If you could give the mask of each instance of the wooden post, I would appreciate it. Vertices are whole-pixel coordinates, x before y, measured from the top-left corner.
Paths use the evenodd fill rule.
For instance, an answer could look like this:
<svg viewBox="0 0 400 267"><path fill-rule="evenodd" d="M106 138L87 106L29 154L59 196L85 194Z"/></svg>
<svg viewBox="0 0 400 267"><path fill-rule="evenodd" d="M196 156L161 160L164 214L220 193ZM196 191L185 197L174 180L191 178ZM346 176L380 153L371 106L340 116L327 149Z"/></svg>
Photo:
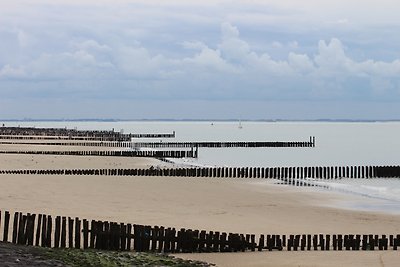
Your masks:
<svg viewBox="0 0 400 267"><path fill-rule="evenodd" d="M62 217L62 221L61 234L61 248L65 248L66 246L66 217Z"/></svg>
<svg viewBox="0 0 400 267"><path fill-rule="evenodd" d="M313 248L314 250L318 250L318 236L317 235L313 235Z"/></svg>
<svg viewBox="0 0 400 267"><path fill-rule="evenodd" d="M343 247L343 240L342 235L337 235L337 247L339 251L342 251Z"/></svg>
<svg viewBox="0 0 400 267"><path fill-rule="evenodd" d="M33 246L34 243L35 223L36 214L30 214L32 215L28 216L27 226L26 230L27 234L27 244L31 246Z"/></svg>
<svg viewBox="0 0 400 267"><path fill-rule="evenodd" d="M18 223L19 217L18 212L15 212L14 215L13 226L12 239L12 243L16 244L17 243L18 233Z"/></svg>
<svg viewBox="0 0 400 267"><path fill-rule="evenodd" d="M212 251L215 252L219 252L219 240L220 234L217 230L214 234L213 238L213 242Z"/></svg>
<svg viewBox="0 0 400 267"><path fill-rule="evenodd" d="M137 224L133 225L134 231L134 251L139 252L141 252L141 235L140 228L139 230L140 225L135 225Z"/></svg>
<svg viewBox="0 0 400 267"><path fill-rule="evenodd" d="M163 251L164 243L164 233L165 229L162 225L159 229L158 242L158 253L161 253Z"/></svg>
<svg viewBox="0 0 400 267"><path fill-rule="evenodd" d="M77 216L75 219L75 247L76 249L80 249L81 230L81 221Z"/></svg>
<svg viewBox="0 0 400 267"><path fill-rule="evenodd" d="M329 252L330 248L330 240L331 238L329 234L327 235L326 236L325 250L328 250Z"/></svg>
<svg viewBox="0 0 400 267"><path fill-rule="evenodd" d="M368 235L363 235L362 239L362 243L361 248L363 250L367 250L368 246Z"/></svg>
<svg viewBox="0 0 400 267"><path fill-rule="evenodd" d="M17 243L20 244L25 244L25 231L26 219L26 215L22 215L21 211L19 214L19 219L18 234Z"/></svg>
<svg viewBox="0 0 400 267"><path fill-rule="evenodd" d="M4 242L8 242L9 225L10 215L8 211L5 211L4 218L4 223L3 240Z"/></svg>
<svg viewBox="0 0 400 267"><path fill-rule="evenodd" d="M251 234L251 251L255 251L256 246L255 235L253 234Z"/></svg>
<svg viewBox="0 0 400 267"><path fill-rule="evenodd" d="M120 249L123 251L125 251L127 246L127 234L126 236L127 226L123 223L121 223L120 226L120 245L121 243ZM100 230L100 234L102 231L102 223L100 223L100 229L97 230Z"/></svg>
<svg viewBox="0 0 400 267"><path fill-rule="evenodd" d="M304 233L301 237L300 246L301 251L304 251L306 246L306 243L307 239L305 234Z"/></svg>
<svg viewBox="0 0 400 267"><path fill-rule="evenodd" d="M68 217L68 246L69 248L73 248L73 226L74 220L72 218Z"/></svg>
<svg viewBox="0 0 400 267"><path fill-rule="evenodd" d="M55 220L55 229L54 244L54 248L59 248L60 244L61 223L61 217L59 216L57 216Z"/></svg>
<svg viewBox="0 0 400 267"><path fill-rule="evenodd" d="M41 233L41 229L42 225L41 227L42 219L42 214L39 214L38 216L38 220L37 224L36 233L35 246L39 246L40 242L39 244Z"/></svg>
<svg viewBox="0 0 400 267"><path fill-rule="evenodd" d="M144 236L144 250L145 252L149 251L150 247L150 238L151 226L145 226L144 229L143 238Z"/></svg>
<svg viewBox="0 0 400 267"><path fill-rule="evenodd" d="M361 235L358 235L358 233L355 237L354 244L353 250L354 248L354 250L358 250L360 249Z"/></svg>
<svg viewBox="0 0 400 267"><path fill-rule="evenodd" d="M94 247L95 249L95 240L97 233L97 225L95 220L92 220L91 223L90 232L89 247L93 249Z"/></svg>
<svg viewBox="0 0 400 267"><path fill-rule="evenodd" d="M111 246L111 244L110 246L111 241L110 223L107 221L106 221L102 224L103 234L102 242L101 246L106 250L109 250Z"/></svg>
<svg viewBox="0 0 400 267"><path fill-rule="evenodd" d="M294 235L289 235L288 243L287 246L287 250L290 251L291 251L294 244Z"/></svg>
<svg viewBox="0 0 400 267"><path fill-rule="evenodd" d="M265 243L264 239L264 235L262 234L261 233L259 240L258 247L258 251L262 251L262 250L264 247L264 243Z"/></svg>
<svg viewBox="0 0 400 267"><path fill-rule="evenodd" d="M41 236L41 245L42 247L46 247L47 241L46 236L47 238L47 217L46 215L42 215L42 219Z"/></svg>
<svg viewBox="0 0 400 267"><path fill-rule="evenodd" d="M321 234L319 236L319 243L322 251L326 250L325 249L325 245L324 236L325 235Z"/></svg>
<svg viewBox="0 0 400 267"><path fill-rule="evenodd" d="M127 250L129 251L131 250L131 246L132 232L132 224L127 224Z"/></svg>
<svg viewBox="0 0 400 267"><path fill-rule="evenodd" d="M46 247L51 247L52 239L52 218L49 214L47 217L46 237L45 239L46 241Z"/></svg>
<svg viewBox="0 0 400 267"><path fill-rule="evenodd" d="M86 249L88 248L88 244L89 242L88 238L89 230L89 225L87 220L85 219L83 219L83 248Z"/></svg>
<svg viewBox="0 0 400 267"><path fill-rule="evenodd" d="M150 250L153 252L155 252L157 247L156 245L158 244L156 242L157 240L159 228L158 226L154 226L151 230L151 246Z"/></svg>
<svg viewBox="0 0 400 267"><path fill-rule="evenodd" d="M309 233L307 236L307 250L310 251L311 249L312 241L312 237Z"/></svg>

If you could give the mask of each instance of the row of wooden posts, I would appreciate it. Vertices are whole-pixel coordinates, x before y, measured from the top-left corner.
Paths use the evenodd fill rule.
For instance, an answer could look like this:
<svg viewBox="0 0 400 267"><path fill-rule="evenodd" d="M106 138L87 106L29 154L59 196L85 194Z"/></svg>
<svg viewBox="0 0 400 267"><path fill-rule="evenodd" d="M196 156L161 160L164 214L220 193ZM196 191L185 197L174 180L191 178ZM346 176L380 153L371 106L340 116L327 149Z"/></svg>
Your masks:
<svg viewBox="0 0 400 267"><path fill-rule="evenodd" d="M217 231L194 230L181 228L180 230L171 227L130 224L85 219L39 214L24 214L16 211L13 215L8 211L0 211L0 231L3 235L2 241L16 244L58 248L65 248L115 250L124 251L176 253L209 252L232 252L286 250L290 251L319 250L397 250L400 245L400 234L387 235L361 234L291 234L287 235L267 234L262 234L258 236L251 234L228 233Z"/></svg>
<svg viewBox="0 0 400 267"><path fill-rule="evenodd" d="M231 148L235 147L244 148L274 147L315 147L315 137L310 137L310 141L274 141L252 142L136 142L131 145L134 147L139 148L143 147L152 148L171 148L194 147L217 148Z"/></svg>
<svg viewBox="0 0 400 267"><path fill-rule="evenodd" d="M95 175L118 176L167 176L190 177L209 177L232 178L266 178L279 179L288 182L300 182L294 179L304 179L308 178L319 179L358 178L400 178L400 166L336 166L334 167L242 167L229 167L207 168L157 168L151 167L147 169L52 169L42 169L0 170L0 174L28 174L51 175Z"/></svg>
<svg viewBox="0 0 400 267"><path fill-rule="evenodd" d="M5 141L0 141L0 145L26 145L33 146L37 145L44 146L73 146L94 147L114 147L129 148L133 148L133 142L106 141L84 142L52 142L37 142Z"/></svg>
<svg viewBox="0 0 400 267"><path fill-rule="evenodd" d="M0 154L21 154L44 155L52 155L75 156L102 156L125 157L144 157L167 158L198 158L198 150L199 149L195 148L190 150L185 151L179 150L156 150L140 150L118 151L0 151Z"/></svg>
<svg viewBox="0 0 400 267"><path fill-rule="evenodd" d="M110 141L127 142L132 140L125 138L120 139L108 137L94 136L96 137L90 136L28 136L8 135L0 135L0 139L7 140L69 140L90 141L97 141L101 142L106 141L112 142Z"/></svg>
<svg viewBox="0 0 400 267"><path fill-rule="evenodd" d="M135 148L192 148L196 147L211 148L250 148L273 147L315 147L315 138L311 139L310 137L310 141L291 141L287 142L281 141L272 142L268 141L264 142L119 142L115 141L111 142L45 142L32 142L0 141L0 144L11 145L31 145L54 146L73 146L96 147L112 147Z"/></svg>
<svg viewBox="0 0 400 267"><path fill-rule="evenodd" d="M99 138L104 140L117 141L129 141L130 139L129 135L124 134L120 132L116 132L113 130L80 130L64 128L47 128L25 127L0 127L0 135L7 137L63 137L73 137L88 138L90 137L95 138Z"/></svg>
<svg viewBox="0 0 400 267"><path fill-rule="evenodd" d="M5 139L31 139L41 139L44 137L62 137L70 139L74 139L76 138L86 140L116 141L131 141L132 138L175 138L175 130L171 133L133 133L125 134L121 132L109 131L87 130L81 130L62 128L47 128L25 127L0 127L0 138Z"/></svg>

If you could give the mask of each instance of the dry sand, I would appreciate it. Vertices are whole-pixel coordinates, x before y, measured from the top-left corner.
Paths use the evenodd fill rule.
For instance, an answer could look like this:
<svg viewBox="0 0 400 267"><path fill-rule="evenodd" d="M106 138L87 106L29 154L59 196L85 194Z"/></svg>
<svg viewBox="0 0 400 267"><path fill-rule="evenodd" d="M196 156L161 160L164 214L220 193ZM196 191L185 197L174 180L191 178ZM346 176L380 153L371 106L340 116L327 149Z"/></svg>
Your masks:
<svg viewBox="0 0 400 267"><path fill-rule="evenodd" d="M265 267L269 266L274 267L350 267L358 266L363 267L396 267L400 266L400 251L319 251L315 252L311 251L284 251L282 252L276 251L274 252L256 252L234 253L219 253L221 254L211 253L181 254L176 256L185 259L200 260L213 263L220 267L241 267L245 266L252 267Z"/></svg>
<svg viewBox="0 0 400 267"><path fill-rule="evenodd" d="M48 155L2 154L0 154L0 169L4 170L19 169L81 169L104 168L148 168L151 166L167 166L170 165L153 158L133 157L117 157L95 156L70 156Z"/></svg>
<svg viewBox="0 0 400 267"><path fill-rule="evenodd" d="M263 234L308 234L329 233L333 234L358 233L395 234L400 233L400 216L387 214L346 210L330 207L338 200L359 201L361 197L352 197L339 193L316 191L310 188L298 188L271 184L271 180L249 179L185 178L179 177L129 177L0 175L0 209L5 210L68 216L77 216L82 218L107 220L172 227L231 232ZM400 252L332 252L285 252L194 254L177 255L184 258L203 260L215 263L219 266L399 266ZM123 168L143 167L156 164L163 164L154 159L98 157L71 157L28 155L0 155L0 169L27 168L105 168L116 166Z"/></svg>

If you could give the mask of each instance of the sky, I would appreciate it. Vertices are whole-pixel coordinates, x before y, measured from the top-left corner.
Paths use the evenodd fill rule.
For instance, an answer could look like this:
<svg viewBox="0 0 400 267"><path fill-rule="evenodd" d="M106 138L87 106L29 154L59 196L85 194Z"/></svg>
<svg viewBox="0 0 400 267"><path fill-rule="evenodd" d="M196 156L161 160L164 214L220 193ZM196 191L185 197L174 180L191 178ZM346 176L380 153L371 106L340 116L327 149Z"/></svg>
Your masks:
<svg viewBox="0 0 400 267"><path fill-rule="evenodd" d="M101 0L0 0L0 119L20 119L24 118L45 119L115 118L126 119L386 119L400 119L400 2L396 0L324 0L281 1L233 0L196 1L192 0L155 1Z"/></svg>

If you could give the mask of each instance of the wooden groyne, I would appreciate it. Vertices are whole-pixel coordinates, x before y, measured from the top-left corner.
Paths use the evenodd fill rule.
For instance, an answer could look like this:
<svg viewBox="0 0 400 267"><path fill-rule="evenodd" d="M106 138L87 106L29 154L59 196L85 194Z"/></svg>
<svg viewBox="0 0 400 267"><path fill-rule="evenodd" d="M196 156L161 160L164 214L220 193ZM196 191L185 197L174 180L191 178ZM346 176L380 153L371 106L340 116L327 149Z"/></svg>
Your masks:
<svg viewBox="0 0 400 267"><path fill-rule="evenodd" d="M60 141L56 142L38 142L8 141L0 141L0 145L26 145L33 146L37 145L44 146L73 146L94 147L112 147L129 148L133 148L132 142L118 141L107 141L79 142L72 142L74 141L64 142Z"/></svg>
<svg viewBox="0 0 400 267"><path fill-rule="evenodd" d="M62 128L47 128L25 127L0 127L0 139L9 139L32 140L50 140L55 139L80 140L103 141L131 141L132 138L175 138L175 131L172 133L134 133L124 134L120 132L110 131L86 130L81 130Z"/></svg>
<svg viewBox="0 0 400 267"><path fill-rule="evenodd" d="M60 141L56 142L34 142L12 141L0 141L0 144L9 145L31 145L54 146L68 146L101 147L112 147L135 148L192 148L196 147L211 148L251 148L274 147L315 147L315 137L310 137L310 141L292 141L288 142L282 141L249 142L132 142L118 141L76 142L71 141L67 142Z"/></svg>
<svg viewBox="0 0 400 267"><path fill-rule="evenodd" d="M124 157L144 157L167 158L198 158L198 149L193 149L188 151L180 151L176 150L170 151L156 151L150 150L142 151L138 150L120 151L0 151L0 154L18 154L41 155L51 155L74 156L101 156Z"/></svg>
<svg viewBox="0 0 400 267"><path fill-rule="evenodd" d="M336 166L334 167L241 167L224 167L196 168L157 168L151 167L147 169L52 169L42 169L0 170L0 174L28 174L51 175L96 175L119 176L166 176L189 177L204 177L227 178L252 178L277 179L289 184L294 184L299 183L303 180L308 179L327 180L331 179L352 178L358 179L381 178L400 178L400 166Z"/></svg>
<svg viewBox="0 0 400 267"><path fill-rule="evenodd" d="M132 143L133 147L139 148L143 147L150 148L184 148L193 147L216 148L250 148L273 147L315 147L315 137L310 137L310 141L272 141L250 142L138 142Z"/></svg>
<svg viewBox="0 0 400 267"><path fill-rule="evenodd" d="M400 235L395 233L378 235L374 234L311 234L307 233L301 234L262 234L258 235L246 233L229 233L218 231L195 230L182 228L178 229L172 227L143 225L95 220L81 219L77 217L56 216L16 212L13 214L8 211L0 211L0 220L4 221L0 230L0 240L16 244L57 248L95 249L125 251L171 253L220 252L271 251L275 250L298 251L319 251L380 250L397 250L400 245Z"/></svg>
<svg viewBox="0 0 400 267"><path fill-rule="evenodd" d="M47 128L25 127L0 127L0 139L26 139L30 140L39 139L49 139L54 138L78 140L90 140L113 141L130 141L129 135L118 132L112 131L85 130L81 130L62 128Z"/></svg>
<svg viewBox="0 0 400 267"><path fill-rule="evenodd" d="M132 138L175 138L175 131L171 132L173 133L142 133L130 134L128 135Z"/></svg>

